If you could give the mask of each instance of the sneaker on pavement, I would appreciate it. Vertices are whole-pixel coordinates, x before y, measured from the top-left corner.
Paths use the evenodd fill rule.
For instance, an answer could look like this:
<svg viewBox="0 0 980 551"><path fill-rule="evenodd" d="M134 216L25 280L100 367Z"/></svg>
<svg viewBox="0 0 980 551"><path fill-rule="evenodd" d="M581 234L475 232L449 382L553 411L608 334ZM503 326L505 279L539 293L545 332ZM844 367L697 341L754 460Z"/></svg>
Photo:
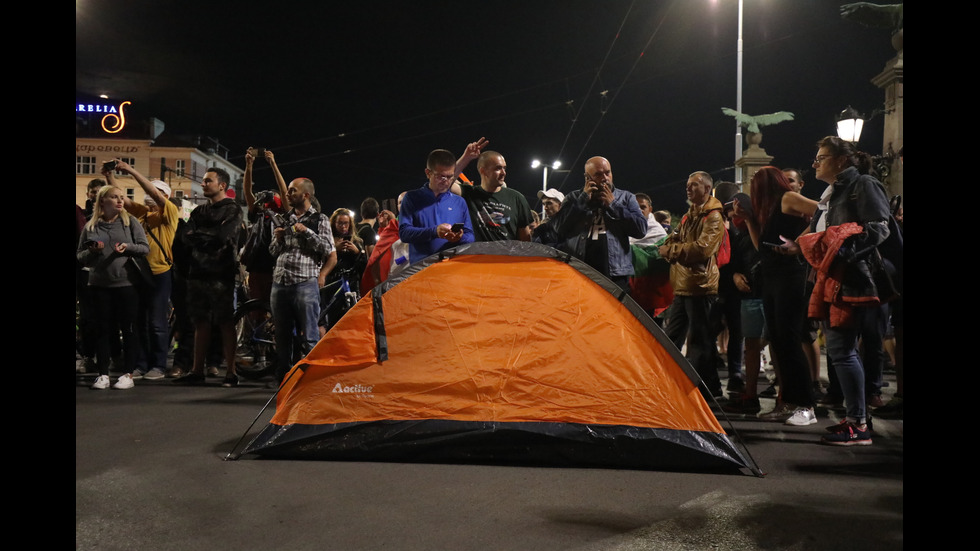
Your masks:
<svg viewBox="0 0 980 551"><path fill-rule="evenodd" d="M142 377L147 380L163 380L166 376L165 372L160 368L153 368Z"/></svg>
<svg viewBox="0 0 980 551"><path fill-rule="evenodd" d="M207 375L211 377L215 377L219 376L219 371L217 366L211 366L207 368Z"/></svg>
<svg viewBox="0 0 980 551"><path fill-rule="evenodd" d="M825 430L830 433L836 432L842 430L844 425L848 424L849 422L845 417L837 424L825 427ZM872 433L874 432L873 420L870 416L866 417L866 422L867 430Z"/></svg>
<svg viewBox="0 0 980 551"><path fill-rule="evenodd" d="M871 408L881 408L884 404L881 395L871 395L866 398L866 407Z"/></svg>
<svg viewBox="0 0 980 551"><path fill-rule="evenodd" d="M806 408L800 407L795 409L790 417L786 419L785 424L795 426L806 426L817 423L817 419L813 408Z"/></svg>
<svg viewBox="0 0 980 551"><path fill-rule="evenodd" d="M872 445L871 431L867 425L859 426L845 420L845 421L828 429L833 431L821 438L822 443L830 445L842 446L865 445Z"/></svg>
<svg viewBox="0 0 980 551"><path fill-rule="evenodd" d="M120 376L117 381L113 386L114 389L123 390L127 389L131 389L135 386L132 375L127 373Z"/></svg>
<svg viewBox="0 0 980 551"><path fill-rule="evenodd" d="M108 389L110 385L110 378L106 375L99 375L91 387L92 389L101 390Z"/></svg>
<svg viewBox="0 0 980 551"><path fill-rule="evenodd" d="M140 380L144 378L144 372L141 371L137 369L132 372L131 376L132 380Z"/></svg>
<svg viewBox="0 0 980 551"><path fill-rule="evenodd" d="M203 374L196 373L192 371L184 375L174 379L173 384L190 385L204 385L206 381L205 375Z"/></svg>
<svg viewBox="0 0 980 551"><path fill-rule="evenodd" d="M239 377L235 374L227 374L222 383L222 387L230 388L233 387L237 387L239 384Z"/></svg>
<svg viewBox="0 0 980 551"><path fill-rule="evenodd" d="M185 370L178 366L174 366L167 374L167 378L178 378L186 374Z"/></svg>
<svg viewBox="0 0 980 551"><path fill-rule="evenodd" d="M760 420L780 422L785 422L788 418L792 416L796 408L790 404L784 403L779 405L771 411L758 416Z"/></svg>

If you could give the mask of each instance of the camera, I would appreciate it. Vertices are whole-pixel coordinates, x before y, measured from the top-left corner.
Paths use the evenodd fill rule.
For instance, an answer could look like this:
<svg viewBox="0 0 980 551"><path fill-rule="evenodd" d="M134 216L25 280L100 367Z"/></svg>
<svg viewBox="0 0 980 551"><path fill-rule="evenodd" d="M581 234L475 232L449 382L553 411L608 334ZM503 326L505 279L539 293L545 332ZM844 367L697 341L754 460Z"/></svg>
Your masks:
<svg viewBox="0 0 980 551"><path fill-rule="evenodd" d="M102 167L102 171L107 172L115 170L118 161L112 160L103 163Z"/></svg>
<svg viewBox="0 0 980 551"><path fill-rule="evenodd" d="M265 154L266 148L262 147L250 147L249 149L254 158L259 159L265 159Z"/></svg>
<svg viewBox="0 0 980 551"><path fill-rule="evenodd" d="M261 204L265 204L274 201L275 193L271 190L263 190L255 195L255 202Z"/></svg>

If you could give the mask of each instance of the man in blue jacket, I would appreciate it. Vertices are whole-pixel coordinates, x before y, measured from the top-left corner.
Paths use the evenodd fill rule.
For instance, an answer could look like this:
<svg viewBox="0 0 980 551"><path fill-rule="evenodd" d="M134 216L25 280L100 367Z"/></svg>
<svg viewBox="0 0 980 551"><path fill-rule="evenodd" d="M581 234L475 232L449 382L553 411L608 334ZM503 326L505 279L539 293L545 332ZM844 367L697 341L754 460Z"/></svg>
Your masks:
<svg viewBox="0 0 980 551"><path fill-rule="evenodd" d="M399 217L399 237L402 242L409 244L410 261L414 263L434 253L462 243L472 243L474 239L471 221L465 200L449 191L456 177L456 160L452 153L443 149L436 149L429 154L425 171L429 182L420 188L407 193L402 201Z"/></svg>
<svg viewBox="0 0 980 551"><path fill-rule="evenodd" d="M633 193L614 187L610 162L602 157L592 157L585 163L585 184L583 189L570 192L565 198L553 224L559 236L561 249L578 257L608 277L623 289L629 292L629 279L634 273L629 237L643 238L647 230L647 222Z"/></svg>

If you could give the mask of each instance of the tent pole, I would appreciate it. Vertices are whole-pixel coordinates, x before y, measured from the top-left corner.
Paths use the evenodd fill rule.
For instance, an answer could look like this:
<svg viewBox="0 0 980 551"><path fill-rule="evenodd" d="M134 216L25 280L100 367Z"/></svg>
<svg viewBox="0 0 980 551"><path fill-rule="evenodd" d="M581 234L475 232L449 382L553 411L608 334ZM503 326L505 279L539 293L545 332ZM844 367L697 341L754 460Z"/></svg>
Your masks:
<svg viewBox="0 0 980 551"><path fill-rule="evenodd" d="M292 369L285 381L281 383L274 393L258 413L228 454L224 458L225 461L232 460L237 460L241 457L240 453L236 454L235 452L245 439L249 432L258 420L268 408L276 399L280 390L285 382L288 382L296 371L305 370L307 364L303 364L297 369Z"/></svg>

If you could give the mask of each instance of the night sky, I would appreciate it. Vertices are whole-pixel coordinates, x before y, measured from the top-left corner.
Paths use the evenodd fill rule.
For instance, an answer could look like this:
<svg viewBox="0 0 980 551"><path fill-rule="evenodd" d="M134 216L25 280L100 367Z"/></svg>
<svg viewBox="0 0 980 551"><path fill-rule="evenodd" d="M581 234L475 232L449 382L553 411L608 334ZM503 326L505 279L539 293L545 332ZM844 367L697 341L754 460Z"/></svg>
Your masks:
<svg viewBox="0 0 980 551"><path fill-rule="evenodd" d="M706 170L719 179L733 180L735 123L720 107L736 107L736 0L484 0L446 0L330 2L173 1L147 2L76 0L76 94L107 94L113 99L133 101L130 117L157 117L175 134L212 136L231 149L231 160L244 167L243 153L248 145L272 148L287 180L304 175L314 180L323 209L356 208L364 197L388 198L423 184L425 155L436 147L460 154L467 143L485 135L508 162L507 182L535 205L542 172L530 168L531 159L561 160L570 172L553 174L548 184L565 192L581 187L584 160L596 154L609 158L617 187L652 195L655 207L684 212L684 183L690 171ZM809 166L818 139L834 132L835 116L849 104L867 114L882 105L884 95L870 81L894 54L887 29L868 29L839 17L840 2L821 0L745 0L743 111L752 115L791 110L797 120L763 129L763 145L778 167ZM883 117L869 121L859 147L880 154ZM266 164L256 163L259 189L273 186ZM816 196L823 184L814 184L804 191ZM465 171L471 179L478 180L475 164Z"/></svg>

